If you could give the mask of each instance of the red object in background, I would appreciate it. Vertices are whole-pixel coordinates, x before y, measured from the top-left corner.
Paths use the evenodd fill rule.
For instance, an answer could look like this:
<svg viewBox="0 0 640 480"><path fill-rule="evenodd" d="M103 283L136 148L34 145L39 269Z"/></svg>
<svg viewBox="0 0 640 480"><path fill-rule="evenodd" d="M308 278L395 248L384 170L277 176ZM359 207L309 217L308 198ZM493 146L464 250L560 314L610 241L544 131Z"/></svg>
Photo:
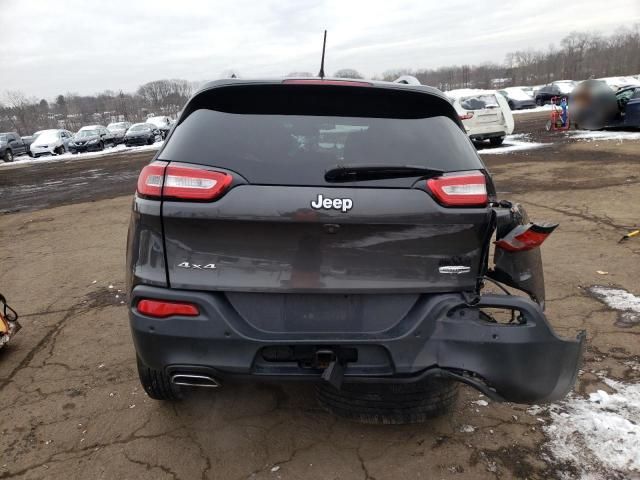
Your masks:
<svg viewBox="0 0 640 480"><path fill-rule="evenodd" d="M546 127L547 131L554 130L567 130L570 128L570 124L569 111L567 106L566 117L563 122L563 111L561 105L560 105L563 99L568 103L568 98L565 96L556 96L551 98L551 113L550 118L547 122Z"/></svg>

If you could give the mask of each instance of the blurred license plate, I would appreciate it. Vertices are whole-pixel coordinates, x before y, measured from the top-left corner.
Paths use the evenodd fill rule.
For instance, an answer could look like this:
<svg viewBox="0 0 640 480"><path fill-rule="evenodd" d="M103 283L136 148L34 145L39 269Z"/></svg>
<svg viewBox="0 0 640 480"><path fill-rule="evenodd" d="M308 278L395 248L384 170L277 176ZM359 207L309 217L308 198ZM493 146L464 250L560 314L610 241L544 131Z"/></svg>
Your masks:
<svg viewBox="0 0 640 480"><path fill-rule="evenodd" d="M486 115L480 115L478 118L479 122L484 123L490 122L494 122L498 120L498 115L494 114L490 114Z"/></svg>

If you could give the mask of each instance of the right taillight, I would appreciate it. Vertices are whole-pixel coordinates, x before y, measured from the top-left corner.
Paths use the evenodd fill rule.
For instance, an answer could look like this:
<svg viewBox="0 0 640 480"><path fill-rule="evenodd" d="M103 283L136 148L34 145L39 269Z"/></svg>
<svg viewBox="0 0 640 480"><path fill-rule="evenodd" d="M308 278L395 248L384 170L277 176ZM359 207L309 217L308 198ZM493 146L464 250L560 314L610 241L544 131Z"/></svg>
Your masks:
<svg viewBox="0 0 640 480"><path fill-rule="evenodd" d="M154 162L143 168L138 181L138 193L144 196L152 198L160 198L176 200L211 201L220 197L231 185L233 178L231 174L183 165L169 165L165 162Z"/></svg>
<svg viewBox="0 0 640 480"><path fill-rule="evenodd" d="M488 203L488 198L486 184L486 179L483 173L478 171L472 171L470 172L457 172L438 177L432 178L427 180L427 186L435 198L441 205L455 207L469 207L486 206Z"/></svg>
<svg viewBox="0 0 640 480"><path fill-rule="evenodd" d="M474 112L470 111L472 112L467 112L464 114L459 115L459 118L462 120L467 120L473 118L474 114Z"/></svg>

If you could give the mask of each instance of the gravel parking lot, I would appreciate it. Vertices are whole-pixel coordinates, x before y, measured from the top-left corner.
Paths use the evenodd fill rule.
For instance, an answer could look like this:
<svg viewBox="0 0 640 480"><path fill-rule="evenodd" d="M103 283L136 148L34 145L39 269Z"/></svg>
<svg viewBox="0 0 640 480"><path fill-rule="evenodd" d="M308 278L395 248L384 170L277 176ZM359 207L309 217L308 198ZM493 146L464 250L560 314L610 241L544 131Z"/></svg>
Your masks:
<svg viewBox="0 0 640 480"><path fill-rule="evenodd" d="M153 151L119 152L93 158L75 157L65 161L0 165L0 288L21 315L23 329L0 354L0 478L23 479L49 478L222 479L352 479L444 478L448 479L511 478L640 478L639 428L640 408L640 290L637 278L640 265L640 237L618 244L619 238L640 223L640 139L631 135L606 138L544 131L545 112L516 115L516 135L502 150L485 148L481 152L503 197L525 204L532 218L561 224L543 247L549 316L559 335L573 336L581 329L587 330L588 344L576 391L567 401L549 408L493 403L466 386L453 413L426 424L409 426L374 426L355 424L331 416L317 406L312 385L229 384L214 392L196 392L180 404L160 404L148 398L138 383L124 296L124 253L131 197L139 169L152 157ZM542 144L513 150L514 142ZM609 290L593 290L595 286L618 289L617 297ZM602 430L588 430L599 422Z"/></svg>

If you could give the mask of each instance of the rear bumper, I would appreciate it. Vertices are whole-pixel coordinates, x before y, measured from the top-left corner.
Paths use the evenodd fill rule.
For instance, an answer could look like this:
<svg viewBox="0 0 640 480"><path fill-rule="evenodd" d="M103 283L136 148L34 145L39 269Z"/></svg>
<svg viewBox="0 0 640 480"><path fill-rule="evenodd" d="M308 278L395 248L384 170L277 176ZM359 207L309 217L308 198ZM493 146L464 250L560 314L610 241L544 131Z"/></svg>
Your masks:
<svg viewBox="0 0 640 480"><path fill-rule="evenodd" d="M479 133L469 134L470 139L473 141L478 141L485 140L493 138L505 137L507 133L503 130L501 131L492 131L485 133Z"/></svg>
<svg viewBox="0 0 640 480"><path fill-rule="evenodd" d="M494 399L525 403L537 403L561 399L573 387L579 366L584 340L582 331L575 340L560 339L552 330L539 306L526 298L501 295L486 295L473 307L467 306L461 294L423 295L401 321L384 331L350 334L326 332L304 333L300 332L274 333L255 329L233 309L223 294L176 290L138 285L131 294L130 322L136 351L145 364L155 369L206 371L218 377L233 375L319 380L322 370L304 366L295 361L264 359L264 347L319 348L338 351L342 348L357 349L357 360L345 364L345 381L415 381L432 374L452 377L474 386ZM196 303L201 311L199 317L177 317L157 319L140 314L135 307L140 298L153 298ZM513 308L521 313L526 322L519 324L497 324L480 319L479 308Z"/></svg>
<svg viewBox="0 0 640 480"><path fill-rule="evenodd" d="M127 146L138 146L147 145L149 139L146 137L128 137L123 140L123 143Z"/></svg>
<svg viewBox="0 0 640 480"><path fill-rule="evenodd" d="M88 145L84 145L68 146L70 152L75 153L79 153L95 151L100 151L100 144L94 144Z"/></svg>

